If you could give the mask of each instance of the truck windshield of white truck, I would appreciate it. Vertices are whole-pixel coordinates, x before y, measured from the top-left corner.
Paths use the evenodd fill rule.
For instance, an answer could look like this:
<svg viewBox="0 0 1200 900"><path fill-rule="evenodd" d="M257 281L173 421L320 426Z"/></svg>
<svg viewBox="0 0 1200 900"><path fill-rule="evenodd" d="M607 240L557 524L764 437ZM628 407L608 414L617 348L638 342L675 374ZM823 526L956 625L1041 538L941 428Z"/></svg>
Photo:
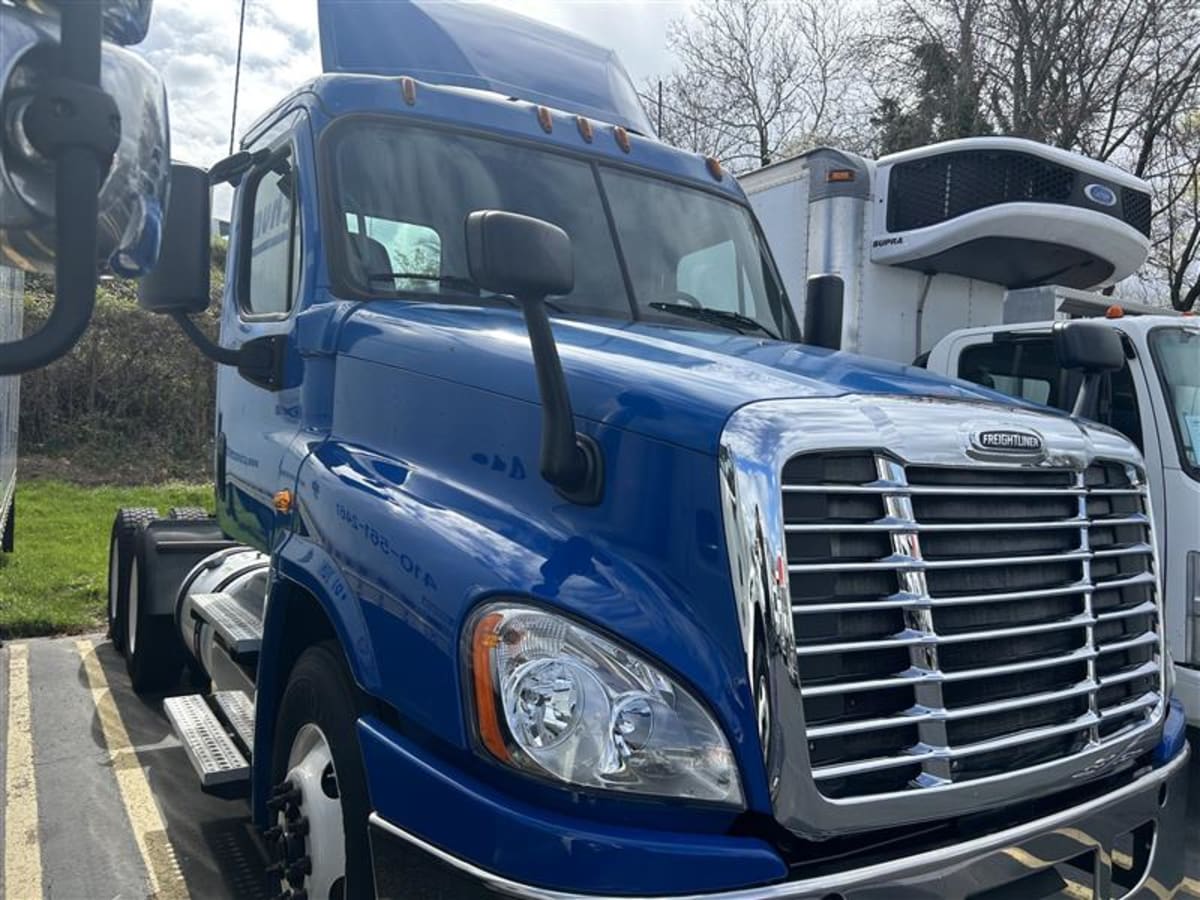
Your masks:
<svg viewBox="0 0 1200 900"><path fill-rule="evenodd" d="M570 295L548 298L552 313L737 331L748 335L800 339L780 283L753 218L745 207L716 193L575 156L504 141L371 119L349 122L339 128L328 152L342 247L334 253L341 284L362 295L473 303L501 301L470 282L465 244L465 217L477 209L500 209L540 218L563 228L573 240L576 284Z"/></svg>
<svg viewBox="0 0 1200 900"><path fill-rule="evenodd" d="M1192 328L1162 327L1152 331L1149 336L1149 342L1163 386L1177 441L1181 465L1194 478L1200 481L1200 330Z"/></svg>

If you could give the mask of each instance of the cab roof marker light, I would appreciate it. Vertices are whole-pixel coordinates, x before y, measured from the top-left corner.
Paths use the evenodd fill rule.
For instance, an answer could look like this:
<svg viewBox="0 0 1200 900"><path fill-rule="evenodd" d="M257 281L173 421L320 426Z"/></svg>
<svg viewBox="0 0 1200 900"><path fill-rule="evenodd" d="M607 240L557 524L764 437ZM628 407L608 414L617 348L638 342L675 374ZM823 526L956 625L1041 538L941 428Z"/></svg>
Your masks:
<svg viewBox="0 0 1200 900"><path fill-rule="evenodd" d="M550 111L546 106L538 105L536 108L537 119L543 131L549 134L553 132L553 119Z"/></svg>
<svg viewBox="0 0 1200 900"><path fill-rule="evenodd" d="M400 78L402 92L405 103L409 106L414 106L416 101L417 88L415 79L408 76L404 76Z"/></svg>
<svg viewBox="0 0 1200 900"><path fill-rule="evenodd" d="M616 141L621 150L627 154L631 152L631 143L628 131L623 127L618 125L613 127L613 133Z"/></svg>
<svg viewBox="0 0 1200 900"><path fill-rule="evenodd" d="M1125 314L1124 310L1119 304L1112 304L1105 310L1105 318L1112 319L1116 319L1123 318Z"/></svg>
<svg viewBox="0 0 1200 900"><path fill-rule="evenodd" d="M590 120L583 116L577 116L576 121L579 132L585 143L591 144L594 139L594 131Z"/></svg>
<svg viewBox="0 0 1200 900"><path fill-rule="evenodd" d="M717 181L721 181L724 175L722 165L718 159L712 156L708 156L705 160L707 169L710 175Z"/></svg>

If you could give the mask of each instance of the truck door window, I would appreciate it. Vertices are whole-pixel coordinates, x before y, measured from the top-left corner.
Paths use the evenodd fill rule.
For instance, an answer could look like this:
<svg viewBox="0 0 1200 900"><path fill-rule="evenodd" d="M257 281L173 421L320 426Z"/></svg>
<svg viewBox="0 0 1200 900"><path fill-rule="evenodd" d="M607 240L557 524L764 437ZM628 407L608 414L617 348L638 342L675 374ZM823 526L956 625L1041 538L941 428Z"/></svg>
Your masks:
<svg viewBox="0 0 1200 900"><path fill-rule="evenodd" d="M961 378L1023 399L1069 411L1072 407L1081 381L1077 373L1063 371L1058 365L1052 337L1022 337L1018 339L1004 339L968 347L960 353L958 373ZM1142 448L1142 435L1139 406L1131 370L1127 363L1120 371L1113 373L1103 382L1098 419L1121 432Z"/></svg>
<svg viewBox="0 0 1200 900"><path fill-rule="evenodd" d="M959 361L959 377L1004 393L1042 404L1052 404L1059 371L1053 355L1053 348L1048 341L1022 341L997 342L974 345L962 351ZM1046 345L1050 351L1049 358L1045 355Z"/></svg>
<svg viewBox="0 0 1200 900"><path fill-rule="evenodd" d="M254 316L284 315L290 310L298 275L299 241L296 204L294 200L295 176L288 156L284 154L275 158L250 182L244 208L249 216L244 225L249 234L248 258L245 264L240 301L244 313Z"/></svg>

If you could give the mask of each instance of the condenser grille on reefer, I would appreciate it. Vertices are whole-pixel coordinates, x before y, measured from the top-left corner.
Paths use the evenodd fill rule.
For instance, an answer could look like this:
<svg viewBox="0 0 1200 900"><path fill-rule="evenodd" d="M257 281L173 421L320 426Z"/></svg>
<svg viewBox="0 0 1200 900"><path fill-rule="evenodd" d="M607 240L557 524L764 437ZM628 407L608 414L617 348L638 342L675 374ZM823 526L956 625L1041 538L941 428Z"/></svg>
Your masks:
<svg viewBox="0 0 1200 900"><path fill-rule="evenodd" d="M1161 701L1158 622L1152 540L1142 473L1123 464L1098 462L1085 469L904 466L881 452L850 452L798 455L783 468L784 516L798 669L813 779L825 797L846 798L921 789L1022 770L1096 749L1150 719Z"/></svg>
<svg viewBox="0 0 1200 900"><path fill-rule="evenodd" d="M1034 155L1018 151L970 150L946 153L896 164L892 167L888 186L887 231L895 232L932 226L978 210L1008 202L1054 203L1082 207L1113 216L1149 237L1151 222L1151 198L1148 192L1129 187L1121 187L1117 195L1119 201L1110 206L1099 205L1087 192L1089 182L1084 174Z"/></svg>
<svg viewBox="0 0 1200 900"><path fill-rule="evenodd" d="M1074 170L1030 154L1013 151L970 150L942 154L896 164L891 171L888 192L887 229L894 232L930 226L976 210L1003 203L1023 201L1028 202L1068 203L1074 192L1077 174Z"/></svg>

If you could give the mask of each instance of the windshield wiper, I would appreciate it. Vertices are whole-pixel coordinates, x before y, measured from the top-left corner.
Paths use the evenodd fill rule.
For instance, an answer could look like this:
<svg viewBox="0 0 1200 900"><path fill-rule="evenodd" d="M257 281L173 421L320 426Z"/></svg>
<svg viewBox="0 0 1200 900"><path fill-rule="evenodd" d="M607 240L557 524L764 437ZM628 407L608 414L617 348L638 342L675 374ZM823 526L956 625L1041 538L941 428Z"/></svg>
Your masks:
<svg viewBox="0 0 1200 900"><path fill-rule="evenodd" d="M496 299L515 307L519 306L516 300L506 295L483 292L481 288L469 278L455 275L432 275L421 273L387 272L385 273L372 273L367 276L369 281L405 279L435 282L456 292L486 300ZM544 299L543 304L556 313L568 314L560 305Z"/></svg>
<svg viewBox="0 0 1200 900"><path fill-rule="evenodd" d="M699 307L684 304L660 302L653 302L648 305L653 309L718 325L742 333L748 330L760 332L776 340L781 340L773 331L754 319L741 313L701 306Z"/></svg>
<svg viewBox="0 0 1200 900"><path fill-rule="evenodd" d="M368 281L378 281L404 279L434 282L454 290L470 293L478 293L481 289L470 279L462 276L452 275L432 275L424 273L395 272L368 273Z"/></svg>

